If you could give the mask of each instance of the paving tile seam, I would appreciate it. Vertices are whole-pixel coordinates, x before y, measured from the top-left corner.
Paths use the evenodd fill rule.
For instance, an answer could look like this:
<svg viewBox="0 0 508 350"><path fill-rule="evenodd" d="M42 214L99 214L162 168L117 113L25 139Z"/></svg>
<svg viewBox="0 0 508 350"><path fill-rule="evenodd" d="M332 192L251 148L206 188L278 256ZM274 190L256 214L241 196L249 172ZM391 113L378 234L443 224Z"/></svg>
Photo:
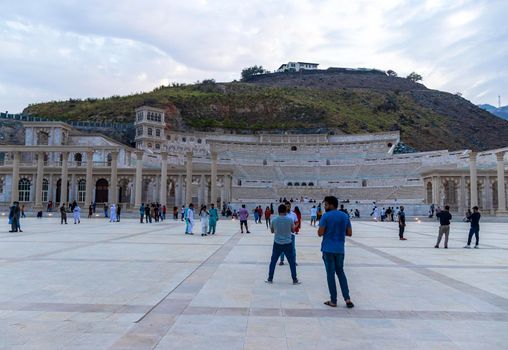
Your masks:
<svg viewBox="0 0 508 350"><path fill-rule="evenodd" d="M174 288L164 297L150 309L139 319L135 323L133 327L118 340L110 349L122 349L122 342L127 341L132 338L143 335L143 327L150 326L150 333L157 333L157 336L150 338L150 348L155 349L163 338L170 330L177 318L172 318L161 324L154 326L150 324L144 325L144 321L152 317L165 314L157 310L166 303L178 302L180 312L175 316L178 317L190 304L193 299L181 299L173 300L169 297L175 292L182 288L190 279L194 275L198 273L203 269L207 269L210 276L215 272L219 265L220 261L214 261L217 256L223 255L220 259L222 262L240 239L239 231L229 237L227 241L189 274ZM195 287L200 290L207 281L198 283ZM210 265L212 270L210 272Z"/></svg>
<svg viewBox="0 0 508 350"><path fill-rule="evenodd" d="M409 233L428 237L433 237L437 239L437 234L423 233L413 231L410 229L405 229L405 233ZM506 250L508 250L508 248L497 247L492 245L487 244L483 244L480 246L493 249ZM462 242L463 245L466 240L463 238L464 239L459 239L454 237L455 235L450 234L449 241L460 242ZM365 224L372 227L378 226L374 223L370 222L366 222ZM467 237L468 232L465 232L465 236ZM394 235L395 238L398 235ZM438 229L437 227L436 230Z"/></svg>
<svg viewBox="0 0 508 350"><path fill-rule="evenodd" d="M118 237L92 242L77 245L72 247L64 248L49 252L37 254L21 258L17 258L13 260L0 263L0 267L1 266L18 262L25 261L26 259L30 259L49 256L55 254L66 252L82 248L89 247L99 244L117 240L120 239L130 238L132 237L139 236L155 232L160 230L153 230L139 233L129 234L124 236Z"/></svg>
<svg viewBox="0 0 508 350"><path fill-rule="evenodd" d="M409 261L400 258L388 253L382 251L376 248L365 245L357 241L355 241L357 245L365 250L389 260L395 263L438 282L479 299L487 302L492 305L508 311L508 299L461 281L455 279L434 271L424 268L415 268L414 264Z"/></svg>

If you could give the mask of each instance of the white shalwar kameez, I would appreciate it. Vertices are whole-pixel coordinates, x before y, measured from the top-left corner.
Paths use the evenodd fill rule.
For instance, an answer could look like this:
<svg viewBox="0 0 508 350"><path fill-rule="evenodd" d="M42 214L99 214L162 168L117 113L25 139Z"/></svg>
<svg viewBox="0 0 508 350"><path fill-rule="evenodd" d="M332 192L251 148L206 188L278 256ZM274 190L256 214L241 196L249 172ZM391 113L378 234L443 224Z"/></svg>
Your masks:
<svg viewBox="0 0 508 350"><path fill-rule="evenodd" d="M74 225L75 224L79 224L80 222L80 207L77 205L76 205L73 210Z"/></svg>
<svg viewBox="0 0 508 350"><path fill-rule="evenodd" d="M117 221L116 212L116 208L115 204L112 204L112 205L110 209L110 222L115 222Z"/></svg>

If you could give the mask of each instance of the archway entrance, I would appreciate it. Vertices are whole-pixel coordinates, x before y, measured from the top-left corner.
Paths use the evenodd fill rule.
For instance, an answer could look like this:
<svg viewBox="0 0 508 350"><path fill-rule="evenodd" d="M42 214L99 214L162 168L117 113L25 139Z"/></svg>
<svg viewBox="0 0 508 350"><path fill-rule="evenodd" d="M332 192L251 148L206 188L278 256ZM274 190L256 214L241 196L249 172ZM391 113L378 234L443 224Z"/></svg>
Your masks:
<svg viewBox="0 0 508 350"><path fill-rule="evenodd" d="M96 203L107 203L108 201L108 187L109 185L107 180L103 179L99 179L96 183L95 200Z"/></svg>

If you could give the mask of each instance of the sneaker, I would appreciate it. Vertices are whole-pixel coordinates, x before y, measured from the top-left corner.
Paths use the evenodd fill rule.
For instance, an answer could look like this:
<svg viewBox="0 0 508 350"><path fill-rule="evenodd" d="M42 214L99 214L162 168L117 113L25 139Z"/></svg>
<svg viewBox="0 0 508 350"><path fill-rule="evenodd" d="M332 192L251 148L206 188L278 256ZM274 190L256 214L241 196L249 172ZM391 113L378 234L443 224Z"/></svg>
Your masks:
<svg viewBox="0 0 508 350"><path fill-rule="evenodd" d="M273 284L273 280L269 279L268 279L264 281L266 282L264 283Z"/></svg>
<svg viewBox="0 0 508 350"><path fill-rule="evenodd" d="M249 234L252 232L248 231L245 233Z"/></svg>
<svg viewBox="0 0 508 350"><path fill-rule="evenodd" d="M280 266L284 265L284 263L285 262L281 261L279 263Z"/></svg>
<svg viewBox="0 0 508 350"><path fill-rule="evenodd" d="M399 238L399 240L408 240L406 238L402 237L403 238Z"/></svg>
<svg viewBox="0 0 508 350"><path fill-rule="evenodd" d="M293 285L298 285L302 283L297 279L295 280L293 280Z"/></svg>
<svg viewBox="0 0 508 350"><path fill-rule="evenodd" d="M434 248L439 248L439 246L437 245L435 245Z"/></svg>
<svg viewBox="0 0 508 350"><path fill-rule="evenodd" d="M464 248L469 249L471 248L470 245L466 245L465 247L464 245Z"/></svg>
<svg viewBox="0 0 508 350"><path fill-rule="evenodd" d="M347 308L353 308L354 306L353 302L351 300L347 300L349 301L346 301L346 304Z"/></svg>
<svg viewBox="0 0 508 350"><path fill-rule="evenodd" d="M479 249L479 246L477 245L474 246L475 249ZM21 232L21 231L20 230L20 232Z"/></svg>
<svg viewBox="0 0 508 350"><path fill-rule="evenodd" d="M448 247L446 246L443 248L448 249Z"/></svg>

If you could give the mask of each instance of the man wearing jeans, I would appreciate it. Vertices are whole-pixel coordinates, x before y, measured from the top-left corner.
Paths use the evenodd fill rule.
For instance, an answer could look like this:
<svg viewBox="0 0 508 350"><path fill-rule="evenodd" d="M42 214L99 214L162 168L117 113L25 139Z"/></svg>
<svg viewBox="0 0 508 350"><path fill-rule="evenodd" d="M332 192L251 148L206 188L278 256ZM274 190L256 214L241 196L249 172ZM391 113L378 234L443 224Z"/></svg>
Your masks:
<svg viewBox="0 0 508 350"><path fill-rule="evenodd" d="M479 214L479 209L477 206L473 207L473 214L469 217L471 225L468 237L468 241L466 246L463 248L471 248L470 246L473 235L474 233L476 240L476 242L474 248L479 248L479 232L480 228L479 223L481 216L480 212Z"/></svg>
<svg viewBox="0 0 508 350"><path fill-rule="evenodd" d="M297 278L295 261L294 256L291 236L295 229L294 221L286 215L287 207L282 203L278 208L279 216L272 220L271 225L271 232L274 233L274 241L269 269L269 274L266 283L273 283L273 278L276 264L278 259L282 252L285 253L290 266L291 276L294 284L301 284Z"/></svg>
<svg viewBox="0 0 508 350"><path fill-rule="evenodd" d="M447 204L444 210L437 214L436 214L440 221L440 225L438 234L438 238L436 243L435 248L439 248L439 245L442 238L443 234L445 235L444 248L447 249L448 247L448 243L450 228L450 220L452 219L452 215L449 213L450 208Z"/></svg>
<svg viewBox="0 0 508 350"><path fill-rule="evenodd" d="M327 281L331 299L323 304L333 307L337 307L337 291L335 279L335 274L337 274L343 297L348 308L354 307L349 295L347 279L343 269L345 252L344 245L346 236L352 236L352 228L348 215L342 212L337 210L338 202L337 198L333 196L327 196L324 200L325 213L322 217L319 222L318 236L323 238L321 248L327 276Z"/></svg>

